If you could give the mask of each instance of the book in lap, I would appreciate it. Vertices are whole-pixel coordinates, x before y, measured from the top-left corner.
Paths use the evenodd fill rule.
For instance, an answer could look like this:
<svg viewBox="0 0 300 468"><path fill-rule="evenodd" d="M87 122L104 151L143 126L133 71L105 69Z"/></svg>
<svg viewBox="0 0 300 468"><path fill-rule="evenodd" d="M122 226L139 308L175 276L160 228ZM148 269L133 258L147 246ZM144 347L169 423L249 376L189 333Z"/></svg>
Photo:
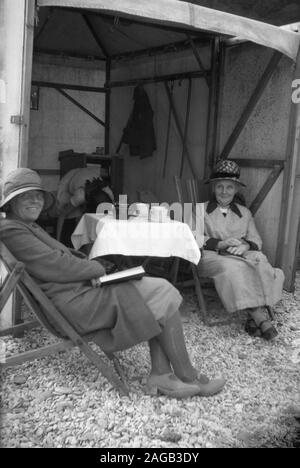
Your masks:
<svg viewBox="0 0 300 468"><path fill-rule="evenodd" d="M142 265L137 267L135 267L113 273L100 277L100 285L110 285L110 284L122 282L137 279L141 279L146 273Z"/></svg>

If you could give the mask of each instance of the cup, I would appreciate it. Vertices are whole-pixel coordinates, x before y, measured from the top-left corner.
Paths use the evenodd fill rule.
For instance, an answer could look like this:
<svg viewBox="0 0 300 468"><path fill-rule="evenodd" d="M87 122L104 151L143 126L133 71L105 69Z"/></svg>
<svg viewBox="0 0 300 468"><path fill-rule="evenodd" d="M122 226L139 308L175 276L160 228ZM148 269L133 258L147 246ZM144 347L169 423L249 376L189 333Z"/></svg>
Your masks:
<svg viewBox="0 0 300 468"><path fill-rule="evenodd" d="M168 209L166 207L162 206L154 206L151 208L150 215L150 220L153 222L167 222L169 219L168 213Z"/></svg>
<svg viewBox="0 0 300 468"><path fill-rule="evenodd" d="M132 215L141 218L148 218L149 214L149 205L144 203L134 203L131 208L129 212L129 215Z"/></svg>

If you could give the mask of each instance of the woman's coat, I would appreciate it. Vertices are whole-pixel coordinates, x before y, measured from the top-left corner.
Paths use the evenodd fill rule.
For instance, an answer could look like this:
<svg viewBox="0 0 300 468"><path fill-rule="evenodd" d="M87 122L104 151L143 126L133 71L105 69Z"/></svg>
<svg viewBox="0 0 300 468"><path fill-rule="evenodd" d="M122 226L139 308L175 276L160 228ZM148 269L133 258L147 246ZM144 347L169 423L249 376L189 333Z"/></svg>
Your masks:
<svg viewBox="0 0 300 468"><path fill-rule="evenodd" d="M127 348L158 335L161 331L160 323L169 315L175 312L180 305L181 297L177 291L166 281L154 278L144 278L138 281L133 281L100 288L92 288L90 280L101 276L106 272L98 261L77 257L65 246L51 237L35 223L29 225L19 221L6 219L0 219L0 233L1 239L16 258L24 263L27 271L66 318L71 321L80 334L98 331L98 339L94 340L100 344L105 351L115 351ZM157 319L156 309L160 310L161 321Z"/></svg>
<svg viewBox="0 0 300 468"><path fill-rule="evenodd" d="M215 201L205 203L204 231L205 237L204 251L199 266L199 270L201 275L213 278L217 292L226 310L230 312L263 306L272 306L281 299L284 277L282 270L272 267L265 256L260 250L262 246L262 240L256 228L251 212L245 207L236 203L232 203L225 218ZM250 244L250 249L243 258L230 255L224 256L219 254L216 247L219 240L224 240L230 237L243 239Z"/></svg>

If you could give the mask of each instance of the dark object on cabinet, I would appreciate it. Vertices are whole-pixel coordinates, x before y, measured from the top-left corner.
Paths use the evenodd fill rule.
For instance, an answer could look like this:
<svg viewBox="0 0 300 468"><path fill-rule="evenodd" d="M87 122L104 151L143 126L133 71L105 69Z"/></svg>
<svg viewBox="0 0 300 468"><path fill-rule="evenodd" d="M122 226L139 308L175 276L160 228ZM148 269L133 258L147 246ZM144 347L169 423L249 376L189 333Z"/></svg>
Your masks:
<svg viewBox="0 0 300 468"><path fill-rule="evenodd" d="M121 194L123 189L123 159L119 156L109 156L93 154L80 153L76 153L72 150L59 152L60 170L60 177L62 177L71 169L90 166L91 165L101 165L101 176L108 184L111 188L117 200L119 194Z"/></svg>

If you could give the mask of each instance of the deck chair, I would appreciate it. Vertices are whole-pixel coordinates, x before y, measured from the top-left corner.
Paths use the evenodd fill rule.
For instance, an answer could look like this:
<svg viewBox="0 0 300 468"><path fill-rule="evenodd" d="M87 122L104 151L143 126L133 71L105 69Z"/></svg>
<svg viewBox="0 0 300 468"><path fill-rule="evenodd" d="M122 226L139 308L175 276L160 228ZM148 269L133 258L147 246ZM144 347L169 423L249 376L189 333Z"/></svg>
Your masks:
<svg viewBox="0 0 300 468"><path fill-rule="evenodd" d="M103 358L90 347L89 343L95 334L79 335L71 323L63 316L26 271L23 263L16 260L5 245L0 240L0 260L4 265L7 271L7 275L1 287L0 311L2 311L4 306L14 289L17 288L25 303L33 313L37 319L29 322L16 325L0 331L0 337L12 333L15 329L24 330L36 327L41 324L55 336L59 339L57 343L10 357L1 365L2 368L17 365L34 359L39 358L77 346L108 380L119 392L123 396L128 396L129 392L124 380L123 373L119 362L116 356L112 353L104 353L111 362L112 366L107 364Z"/></svg>
<svg viewBox="0 0 300 468"><path fill-rule="evenodd" d="M220 321L210 321L206 303L203 292L203 286L206 285L212 286L212 279L200 277L197 267L193 264L189 264L193 279L181 282L177 281L180 265L180 260L177 258L177 262L174 266L173 273L173 278L174 284L178 287L185 287L194 286L199 307L199 314L201 314L203 320L206 325L211 326L228 323L228 319ZM208 197L208 193L201 196L200 194L204 193L208 190L204 185L204 181L193 179L184 180L179 178L178 176L174 176L175 187L178 201L182 205L186 202L192 203L193 206L203 198L203 202Z"/></svg>

